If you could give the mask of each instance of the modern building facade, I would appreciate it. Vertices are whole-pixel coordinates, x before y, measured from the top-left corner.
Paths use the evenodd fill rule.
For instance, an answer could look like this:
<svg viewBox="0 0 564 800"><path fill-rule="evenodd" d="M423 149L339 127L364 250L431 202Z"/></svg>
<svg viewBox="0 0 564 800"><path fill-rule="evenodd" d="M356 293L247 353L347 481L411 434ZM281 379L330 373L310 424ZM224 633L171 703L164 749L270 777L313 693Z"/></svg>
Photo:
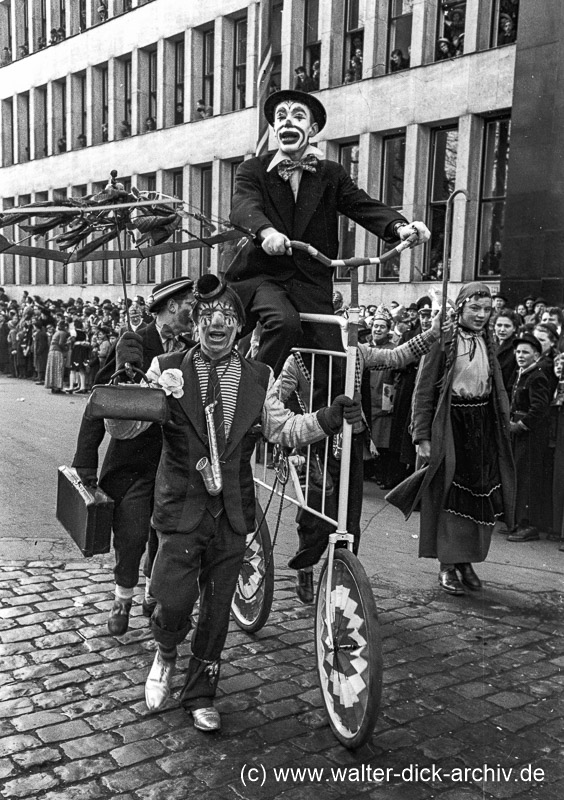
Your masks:
<svg viewBox="0 0 564 800"><path fill-rule="evenodd" d="M432 232L431 244L361 274L361 302L410 301L438 287L443 273L446 200L456 188L468 192L454 200L449 268L453 295L461 282L481 277L496 288L505 270L504 239L511 181L518 166L512 161L516 60L531 35L543 40L530 0L349 0L272 0L269 32L273 58L270 88L294 87L297 67L304 66L329 114L318 144L328 157L341 161L360 186L413 219L425 219ZM257 85L264 0L144 0L0 0L0 210L31 202L89 194L106 186L110 169L116 169L124 185L165 192L220 220L228 217L237 164L254 154L258 133ZM43 297L119 297L121 280L116 261L85 262L66 265L7 253L0 256L0 282L9 294L19 296L19 286ZM128 264L128 279L139 294L150 294L152 284L178 274L198 275L207 270L222 271L229 263L231 248L221 247L165 255ZM341 223L342 255L380 253L381 243L345 218ZM205 223L194 218L187 223L192 233L205 234ZM20 231L4 226L5 236L23 238ZM557 16L557 0L549 2Z"/></svg>

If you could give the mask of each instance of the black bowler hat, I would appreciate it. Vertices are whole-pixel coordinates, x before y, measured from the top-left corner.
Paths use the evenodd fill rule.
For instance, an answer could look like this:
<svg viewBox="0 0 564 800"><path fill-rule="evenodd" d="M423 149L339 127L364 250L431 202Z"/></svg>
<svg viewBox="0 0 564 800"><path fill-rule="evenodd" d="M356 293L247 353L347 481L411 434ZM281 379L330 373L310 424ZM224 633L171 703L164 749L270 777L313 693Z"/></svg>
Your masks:
<svg viewBox="0 0 564 800"><path fill-rule="evenodd" d="M527 344L531 346L537 350L542 355L542 344L532 333L524 332L518 338L513 341L513 348L515 349L520 344Z"/></svg>
<svg viewBox="0 0 564 800"><path fill-rule="evenodd" d="M148 299L147 306L149 312L153 312L165 301L172 296L183 291L188 292L193 289L194 283L192 280L184 276L184 277L170 279L163 282L156 286L152 294Z"/></svg>
<svg viewBox="0 0 564 800"><path fill-rule="evenodd" d="M264 110L265 117L271 126L274 124L274 116L277 105L283 102L289 101L301 103L309 108L315 121L318 125L320 131L325 127L327 117L325 108L319 100L314 96L306 92L288 89L275 92L268 97L265 103Z"/></svg>

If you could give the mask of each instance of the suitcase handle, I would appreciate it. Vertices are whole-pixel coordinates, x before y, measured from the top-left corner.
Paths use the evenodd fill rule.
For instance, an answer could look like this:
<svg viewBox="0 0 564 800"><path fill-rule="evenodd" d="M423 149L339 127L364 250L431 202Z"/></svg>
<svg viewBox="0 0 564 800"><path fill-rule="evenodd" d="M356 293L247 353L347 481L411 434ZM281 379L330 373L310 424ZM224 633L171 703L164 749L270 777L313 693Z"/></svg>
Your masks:
<svg viewBox="0 0 564 800"><path fill-rule="evenodd" d="M137 374L148 383L149 382L145 374L142 370L135 367L129 364L126 364L125 368L116 371L111 377L108 384L114 385L118 385L118 379L120 375L125 374L130 380L133 374Z"/></svg>

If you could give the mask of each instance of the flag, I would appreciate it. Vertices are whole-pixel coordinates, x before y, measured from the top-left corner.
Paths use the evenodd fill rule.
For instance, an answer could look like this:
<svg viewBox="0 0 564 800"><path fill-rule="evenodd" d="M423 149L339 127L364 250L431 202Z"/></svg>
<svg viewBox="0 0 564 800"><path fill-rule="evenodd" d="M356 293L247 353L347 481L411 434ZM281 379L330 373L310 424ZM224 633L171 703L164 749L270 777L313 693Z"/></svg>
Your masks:
<svg viewBox="0 0 564 800"><path fill-rule="evenodd" d="M259 16L259 64L257 74L257 136L256 155L260 156L268 151L269 125L264 116L264 104L269 94L270 84L273 68L273 51L271 33L272 9L272 0L261 0Z"/></svg>

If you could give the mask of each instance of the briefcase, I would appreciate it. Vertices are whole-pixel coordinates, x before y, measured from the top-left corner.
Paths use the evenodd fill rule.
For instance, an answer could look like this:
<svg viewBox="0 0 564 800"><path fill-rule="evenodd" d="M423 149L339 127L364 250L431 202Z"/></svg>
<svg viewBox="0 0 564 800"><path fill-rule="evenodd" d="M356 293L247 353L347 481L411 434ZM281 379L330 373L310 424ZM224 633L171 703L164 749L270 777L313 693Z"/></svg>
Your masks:
<svg viewBox="0 0 564 800"><path fill-rule="evenodd" d="M85 486L80 479L75 469L63 465L58 468L58 481L56 517L66 530L86 557L109 552L111 544L111 533L114 502L99 487L93 488Z"/></svg>
<svg viewBox="0 0 564 800"><path fill-rule="evenodd" d="M86 406L85 414L91 418L119 419L155 422L163 425L168 420L168 406L165 391L158 388L151 388L135 383L119 383L119 378L126 370L121 370L113 374L108 384L97 384L93 387ZM134 369L133 371L145 378L144 372Z"/></svg>

